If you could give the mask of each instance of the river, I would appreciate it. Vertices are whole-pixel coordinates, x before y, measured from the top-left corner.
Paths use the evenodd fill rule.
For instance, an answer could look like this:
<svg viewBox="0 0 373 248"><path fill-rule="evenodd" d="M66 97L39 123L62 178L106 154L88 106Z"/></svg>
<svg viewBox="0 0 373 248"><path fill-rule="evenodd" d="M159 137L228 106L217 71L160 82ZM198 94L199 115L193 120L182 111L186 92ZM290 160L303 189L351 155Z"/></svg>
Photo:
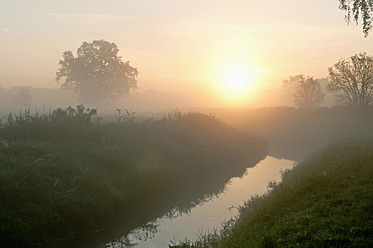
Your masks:
<svg viewBox="0 0 373 248"><path fill-rule="evenodd" d="M132 247L139 248L158 248L165 247L186 239L191 240L196 240L200 234L210 231L219 230L222 223L237 215L239 206L244 204L251 196L264 194L267 190L268 182L272 180L279 181L281 178L281 171L293 168L296 162L288 160L278 159L268 156L255 166L247 169L245 173L242 177L234 177L226 184L223 192L215 196L210 198L193 208L186 214L179 214L175 216L174 212L165 215L152 222L147 223L141 228L135 229L119 240L107 243L105 247L116 248Z"/></svg>

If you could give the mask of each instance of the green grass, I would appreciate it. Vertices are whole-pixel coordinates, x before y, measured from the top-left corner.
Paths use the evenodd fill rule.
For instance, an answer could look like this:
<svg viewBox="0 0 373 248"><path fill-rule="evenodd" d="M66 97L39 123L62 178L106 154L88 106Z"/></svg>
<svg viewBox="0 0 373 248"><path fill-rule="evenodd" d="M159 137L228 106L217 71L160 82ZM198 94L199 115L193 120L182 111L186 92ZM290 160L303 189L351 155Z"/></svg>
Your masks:
<svg viewBox="0 0 373 248"><path fill-rule="evenodd" d="M241 247L373 247L373 143L369 142L345 140L339 144L328 147L310 156L293 169L283 173L282 182L269 184L270 189L268 193L263 196L257 196L248 201L240 210L240 214L238 219L225 224L221 233L212 233L203 235L200 240L193 242L187 242L175 247Z"/></svg>
<svg viewBox="0 0 373 248"><path fill-rule="evenodd" d="M105 123L96 118L96 112L80 106L76 108L63 109L31 115L29 111L7 117L0 130L0 247L68 247L80 240L90 239L101 230L110 233L115 225L123 221L127 231L159 216L176 207L182 209L195 204L207 194L213 194L222 189L230 177L242 174L247 166L252 166L266 155L266 143L260 138L240 132L222 123L213 116L196 113L176 113L160 120L148 120L141 123L134 122L133 118L118 118L117 122Z"/></svg>

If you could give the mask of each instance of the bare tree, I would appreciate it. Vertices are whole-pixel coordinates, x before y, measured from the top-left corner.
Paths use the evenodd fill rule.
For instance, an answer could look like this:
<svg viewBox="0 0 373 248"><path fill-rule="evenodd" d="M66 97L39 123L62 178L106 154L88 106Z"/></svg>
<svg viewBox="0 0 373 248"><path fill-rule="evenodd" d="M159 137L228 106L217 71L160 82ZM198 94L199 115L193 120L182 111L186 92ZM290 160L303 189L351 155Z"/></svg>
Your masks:
<svg viewBox="0 0 373 248"><path fill-rule="evenodd" d="M341 104L345 104L357 106L367 106L373 103L373 57L369 56L365 53L361 53L353 56L346 60L342 59L332 67L329 68L329 82L327 88L327 90L336 94L338 102Z"/></svg>
<svg viewBox="0 0 373 248"><path fill-rule="evenodd" d="M373 0L339 0L340 4L339 7L340 9L345 11L346 13L345 18L347 23L350 23L352 18L358 25L358 22L361 17L362 21L363 31L366 37L372 29L373 7Z"/></svg>
<svg viewBox="0 0 373 248"><path fill-rule="evenodd" d="M298 75L294 76L290 76L289 79L283 81L283 90L286 92L291 93L294 98L295 105L302 108L307 108L318 107L322 102L324 97L324 93L321 86L319 82L311 77L307 76L307 78L304 77L304 75Z"/></svg>

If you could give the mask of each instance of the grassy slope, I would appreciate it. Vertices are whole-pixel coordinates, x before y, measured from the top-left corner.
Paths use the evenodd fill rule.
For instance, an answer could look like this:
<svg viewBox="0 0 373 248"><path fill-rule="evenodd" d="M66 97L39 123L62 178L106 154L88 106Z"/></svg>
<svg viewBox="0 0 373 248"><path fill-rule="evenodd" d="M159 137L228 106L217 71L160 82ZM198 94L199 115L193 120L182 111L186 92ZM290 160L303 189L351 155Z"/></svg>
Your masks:
<svg viewBox="0 0 373 248"><path fill-rule="evenodd" d="M241 209L238 220L226 224L221 235L213 234L207 234L192 247L295 247L373 247L373 146L372 142L356 143L347 140L341 144L329 147L309 157L291 170L285 172L281 183L270 183L271 191L264 196L251 198ZM188 244L180 247L190 247Z"/></svg>
<svg viewBox="0 0 373 248"><path fill-rule="evenodd" d="M236 131L211 116L196 113L180 114L161 120L152 120L139 124L130 122L120 123L92 123L86 112L69 118L63 110L46 116L19 116L18 120L0 128L0 247L64 247L71 243L99 230L109 228L123 217L133 227L159 215L176 206L183 207L182 201L192 202L223 187L225 182L231 177L244 172L246 166L253 165L265 155L265 144L261 139Z"/></svg>

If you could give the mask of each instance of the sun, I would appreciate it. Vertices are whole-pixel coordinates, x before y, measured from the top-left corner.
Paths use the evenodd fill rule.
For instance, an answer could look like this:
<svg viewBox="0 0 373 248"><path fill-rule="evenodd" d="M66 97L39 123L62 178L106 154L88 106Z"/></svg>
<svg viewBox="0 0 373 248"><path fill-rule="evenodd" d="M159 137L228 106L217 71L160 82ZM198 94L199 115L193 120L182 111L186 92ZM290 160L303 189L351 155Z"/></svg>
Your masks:
<svg viewBox="0 0 373 248"><path fill-rule="evenodd" d="M236 91L238 92L243 90L248 86L249 74L248 69L246 68L226 68L224 74L226 86L229 90L234 92Z"/></svg>
<svg viewBox="0 0 373 248"><path fill-rule="evenodd" d="M251 65L243 63L241 65L238 63L230 63L223 65L221 64L217 66L212 67L210 76L211 80L211 85L215 90L216 96L222 104L224 104L227 106L242 106L248 103L254 101L258 97L258 93L260 89L262 80L263 70L260 65Z"/></svg>
<svg viewBox="0 0 373 248"><path fill-rule="evenodd" d="M238 100L247 97L251 91L255 83L252 70L248 67L227 67L222 70L221 82L220 85L220 90L225 97L226 98L232 100Z"/></svg>

